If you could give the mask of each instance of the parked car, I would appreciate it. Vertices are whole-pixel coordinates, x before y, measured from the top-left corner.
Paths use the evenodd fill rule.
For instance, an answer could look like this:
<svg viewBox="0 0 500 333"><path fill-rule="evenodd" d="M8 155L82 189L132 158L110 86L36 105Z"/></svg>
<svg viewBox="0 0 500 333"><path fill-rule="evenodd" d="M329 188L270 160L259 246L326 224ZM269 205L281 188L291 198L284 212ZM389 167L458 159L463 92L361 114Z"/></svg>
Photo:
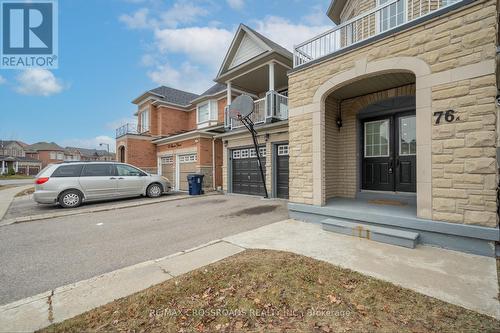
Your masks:
<svg viewBox="0 0 500 333"><path fill-rule="evenodd" d="M171 182L166 178L161 176L149 174L142 170L124 163L110 162L66 162L58 164L50 164L39 173L35 182L34 200L39 203L46 204L52 204L57 203L65 208L72 208L80 206L84 202L139 196L158 197L167 192L171 191Z"/></svg>

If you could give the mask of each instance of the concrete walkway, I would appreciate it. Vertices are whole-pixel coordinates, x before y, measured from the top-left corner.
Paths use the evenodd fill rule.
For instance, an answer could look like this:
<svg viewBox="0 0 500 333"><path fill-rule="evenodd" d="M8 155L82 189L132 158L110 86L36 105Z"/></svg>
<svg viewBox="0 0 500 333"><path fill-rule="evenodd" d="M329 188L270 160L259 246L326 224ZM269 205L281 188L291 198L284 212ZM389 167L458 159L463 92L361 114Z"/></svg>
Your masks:
<svg viewBox="0 0 500 333"><path fill-rule="evenodd" d="M18 186L1 190L0 191L0 220L3 218L16 194L20 192L30 188L34 186L35 185L26 185L24 186Z"/></svg>
<svg viewBox="0 0 500 333"><path fill-rule="evenodd" d="M149 261L111 272L100 276L65 286L31 297L5 305L0 307L0 332L9 332L32 331L40 329L54 323L60 322L97 307L145 289L149 287L203 266L210 264L238 253L245 249L222 241L215 241L210 243L160 259Z"/></svg>
<svg viewBox="0 0 500 333"><path fill-rule="evenodd" d="M243 248L280 250L292 252L321 260L396 284L409 289L500 319L500 303L498 299L498 284L496 262L495 258L472 255L459 252L424 246L411 249L380 243L355 237L337 234L322 230L320 225L290 220L267 225L251 231L224 238L228 242Z"/></svg>

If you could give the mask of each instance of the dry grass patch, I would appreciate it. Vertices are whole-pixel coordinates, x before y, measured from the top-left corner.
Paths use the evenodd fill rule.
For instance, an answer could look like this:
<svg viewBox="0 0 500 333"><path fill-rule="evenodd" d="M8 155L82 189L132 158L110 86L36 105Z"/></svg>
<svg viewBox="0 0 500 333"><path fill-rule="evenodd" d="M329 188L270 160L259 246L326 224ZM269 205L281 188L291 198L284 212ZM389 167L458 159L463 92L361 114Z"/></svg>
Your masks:
<svg viewBox="0 0 500 333"><path fill-rule="evenodd" d="M29 188L22 191L16 194L15 197L20 197L33 194L35 190L35 188L33 187L31 188Z"/></svg>
<svg viewBox="0 0 500 333"><path fill-rule="evenodd" d="M88 312L59 324L48 327L42 332L94 332L101 331L168 332L238 332L242 331L263 332L303 331L308 332L376 331L393 332L470 332L474 331L493 332L500 328L500 322L489 317L358 273L306 257L284 252L261 250L248 250L225 260L202 268Z"/></svg>

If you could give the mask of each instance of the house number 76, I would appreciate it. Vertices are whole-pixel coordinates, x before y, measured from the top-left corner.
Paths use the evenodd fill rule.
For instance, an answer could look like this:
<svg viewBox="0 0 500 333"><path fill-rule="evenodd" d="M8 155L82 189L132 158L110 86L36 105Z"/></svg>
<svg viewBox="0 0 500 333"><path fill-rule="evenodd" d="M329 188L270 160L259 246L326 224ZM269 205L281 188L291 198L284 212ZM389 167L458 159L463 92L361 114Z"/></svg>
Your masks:
<svg viewBox="0 0 500 333"><path fill-rule="evenodd" d="M449 123L455 121L459 120L459 117L455 117L455 115L456 111L452 110L448 110L446 111L442 111L434 112L434 116L436 117L435 124L440 124L443 117L444 115L444 120Z"/></svg>

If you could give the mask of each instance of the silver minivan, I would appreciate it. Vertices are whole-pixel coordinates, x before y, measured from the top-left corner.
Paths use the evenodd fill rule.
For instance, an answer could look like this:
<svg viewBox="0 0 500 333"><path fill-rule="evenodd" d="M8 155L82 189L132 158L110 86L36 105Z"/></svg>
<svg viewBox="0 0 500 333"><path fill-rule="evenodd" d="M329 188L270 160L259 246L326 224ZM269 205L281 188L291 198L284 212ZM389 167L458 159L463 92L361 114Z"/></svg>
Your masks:
<svg viewBox="0 0 500 333"><path fill-rule="evenodd" d="M149 174L142 170L128 164L113 162L66 162L58 164L50 164L39 173L35 182L35 191L33 197L37 203L48 204L57 203L65 208L76 208L84 202L139 196L158 197L167 192L171 191L171 182L166 178L161 176Z"/></svg>

